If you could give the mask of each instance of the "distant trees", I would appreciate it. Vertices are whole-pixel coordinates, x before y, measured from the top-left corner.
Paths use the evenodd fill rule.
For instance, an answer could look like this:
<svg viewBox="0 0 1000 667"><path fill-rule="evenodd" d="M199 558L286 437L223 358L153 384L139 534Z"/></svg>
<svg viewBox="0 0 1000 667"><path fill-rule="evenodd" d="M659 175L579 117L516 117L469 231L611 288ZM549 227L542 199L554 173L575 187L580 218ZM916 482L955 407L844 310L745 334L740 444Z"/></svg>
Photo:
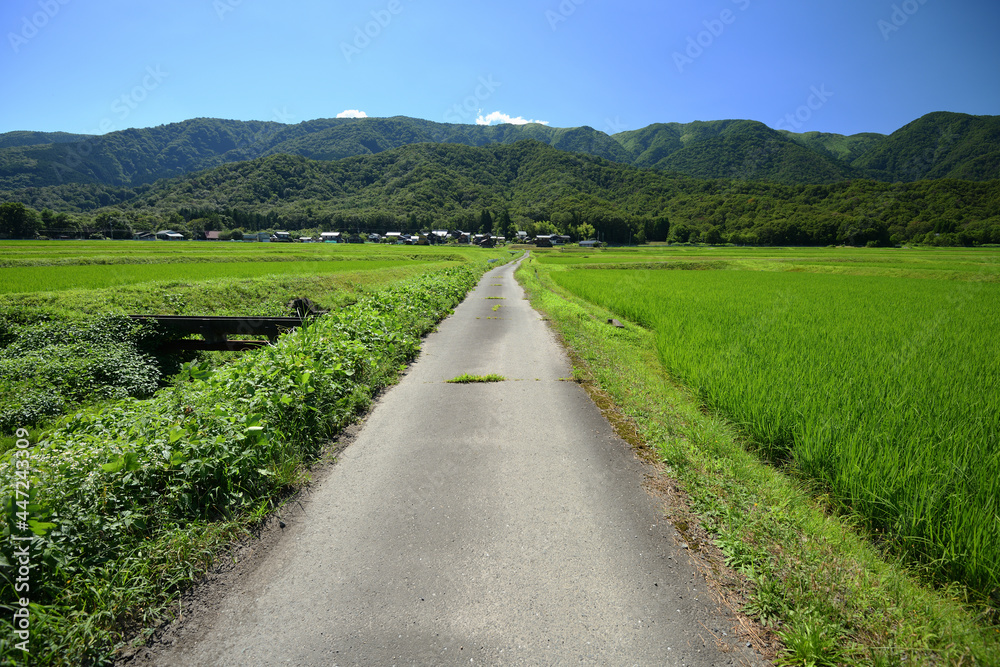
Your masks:
<svg viewBox="0 0 1000 667"><path fill-rule="evenodd" d="M576 234L577 240L585 240L594 238L596 234L595 228L590 223L581 223L576 229Z"/></svg>
<svg viewBox="0 0 1000 667"><path fill-rule="evenodd" d="M9 202L0 205L0 235L16 239L27 239L34 238L41 227L40 217L36 211L27 207L23 204L18 202Z"/></svg>
<svg viewBox="0 0 1000 667"><path fill-rule="evenodd" d="M507 209L502 209L497 221L498 232L508 239L515 237L517 232L517 228L512 221L509 213Z"/></svg>
<svg viewBox="0 0 1000 667"><path fill-rule="evenodd" d="M479 232L487 235L492 234L494 225L492 216L489 211L484 209L481 213L479 220Z"/></svg>
<svg viewBox="0 0 1000 667"><path fill-rule="evenodd" d="M723 237L720 228L714 225L707 228L701 235L701 241L706 244L715 245L721 244L723 241Z"/></svg>
<svg viewBox="0 0 1000 667"><path fill-rule="evenodd" d="M648 222L646 228L647 237L649 241L660 242L666 241L668 237L670 229L670 222L667 216L661 215Z"/></svg>

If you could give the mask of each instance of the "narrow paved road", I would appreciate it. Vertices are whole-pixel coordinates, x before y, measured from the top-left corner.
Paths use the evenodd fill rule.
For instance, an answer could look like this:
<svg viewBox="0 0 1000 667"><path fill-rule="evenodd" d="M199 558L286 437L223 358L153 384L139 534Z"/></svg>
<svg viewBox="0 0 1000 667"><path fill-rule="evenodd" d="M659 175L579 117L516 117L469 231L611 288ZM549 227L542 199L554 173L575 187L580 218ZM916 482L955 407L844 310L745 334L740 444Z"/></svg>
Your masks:
<svg viewBox="0 0 1000 667"><path fill-rule="evenodd" d="M216 613L185 621L198 629L152 660L162 665L391 665L484 664L721 665L761 662L743 646L720 652L712 633L732 635L733 621L718 613L657 504L642 488L643 468L578 385L562 380L572 373L566 355L513 278L514 264L490 271L466 301L425 342L422 354L401 383L385 394L324 482L310 494L304 512L242 584L224 592ZM509 379L504 383L461 385L444 382L462 373L498 373Z"/></svg>

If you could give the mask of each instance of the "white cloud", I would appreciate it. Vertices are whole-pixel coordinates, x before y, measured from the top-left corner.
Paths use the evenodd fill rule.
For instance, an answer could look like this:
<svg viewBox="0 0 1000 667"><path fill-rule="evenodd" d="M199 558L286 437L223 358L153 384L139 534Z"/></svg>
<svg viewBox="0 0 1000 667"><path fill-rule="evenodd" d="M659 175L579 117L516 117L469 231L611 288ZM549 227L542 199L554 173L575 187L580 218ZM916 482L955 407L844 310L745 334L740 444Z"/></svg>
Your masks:
<svg viewBox="0 0 1000 667"><path fill-rule="evenodd" d="M337 114L336 118L366 118L368 117L366 113L362 111L358 110L346 110L342 112Z"/></svg>
<svg viewBox="0 0 1000 667"><path fill-rule="evenodd" d="M476 120L476 125L490 125L494 123L506 123L520 125L532 123L536 123L544 125L549 125L548 121L528 120L522 117L513 117L498 111L494 111L484 116L481 112Z"/></svg>

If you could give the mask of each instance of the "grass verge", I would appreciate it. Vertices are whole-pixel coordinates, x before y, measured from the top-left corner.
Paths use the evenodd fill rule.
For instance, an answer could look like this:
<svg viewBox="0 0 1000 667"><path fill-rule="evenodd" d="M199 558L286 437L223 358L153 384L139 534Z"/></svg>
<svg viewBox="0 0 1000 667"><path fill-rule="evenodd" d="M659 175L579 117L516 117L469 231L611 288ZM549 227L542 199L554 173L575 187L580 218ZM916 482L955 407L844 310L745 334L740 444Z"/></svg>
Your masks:
<svg viewBox="0 0 1000 667"><path fill-rule="evenodd" d="M786 665L1000 664L1000 636L992 610L974 605L964 590L956 586L941 590L930 590L902 565L879 552L848 517L833 517L823 496L813 494L806 483L769 466L751 454L738 429L706 411L694 394L665 374L657 356L655 334L635 325L620 330L605 323L614 315L570 294L553 283L545 265L530 259L515 274L528 291L533 306L545 314L570 350L578 377L620 432L640 453L658 464L664 476L656 484L672 501L668 515L734 610L750 617L759 625L750 631L761 651Z"/></svg>

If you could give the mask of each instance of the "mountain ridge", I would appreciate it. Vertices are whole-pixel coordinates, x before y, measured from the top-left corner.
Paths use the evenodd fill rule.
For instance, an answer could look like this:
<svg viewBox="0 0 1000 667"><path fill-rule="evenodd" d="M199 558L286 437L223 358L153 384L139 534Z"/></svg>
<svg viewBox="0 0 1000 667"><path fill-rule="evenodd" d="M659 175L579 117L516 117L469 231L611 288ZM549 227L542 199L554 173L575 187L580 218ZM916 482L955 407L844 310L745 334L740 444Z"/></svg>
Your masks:
<svg viewBox="0 0 1000 667"><path fill-rule="evenodd" d="M15 132L0 134L0 191L73 183L132 187L217 166L283 153L324 160L375 154L415 143L437 143L481 146L533 139L565 151L586 154L632 166L680 173L699 178L731 178L793 184L826 184L858 178L892 182L910 182L927 178L958 178L962 180L988 180L1000 177L1000 116L980 116L936 111L913 121L890 135L872 133L849 135L777 131L757 121L737 119L658 124L610 135L590 127L558 128L537 124L485 126L441 123L406 117L347 119L317 119L292 125L269 121L242 121L202 118L148 128L134 128L101 135L76 135L65 133Z"/></svg>

